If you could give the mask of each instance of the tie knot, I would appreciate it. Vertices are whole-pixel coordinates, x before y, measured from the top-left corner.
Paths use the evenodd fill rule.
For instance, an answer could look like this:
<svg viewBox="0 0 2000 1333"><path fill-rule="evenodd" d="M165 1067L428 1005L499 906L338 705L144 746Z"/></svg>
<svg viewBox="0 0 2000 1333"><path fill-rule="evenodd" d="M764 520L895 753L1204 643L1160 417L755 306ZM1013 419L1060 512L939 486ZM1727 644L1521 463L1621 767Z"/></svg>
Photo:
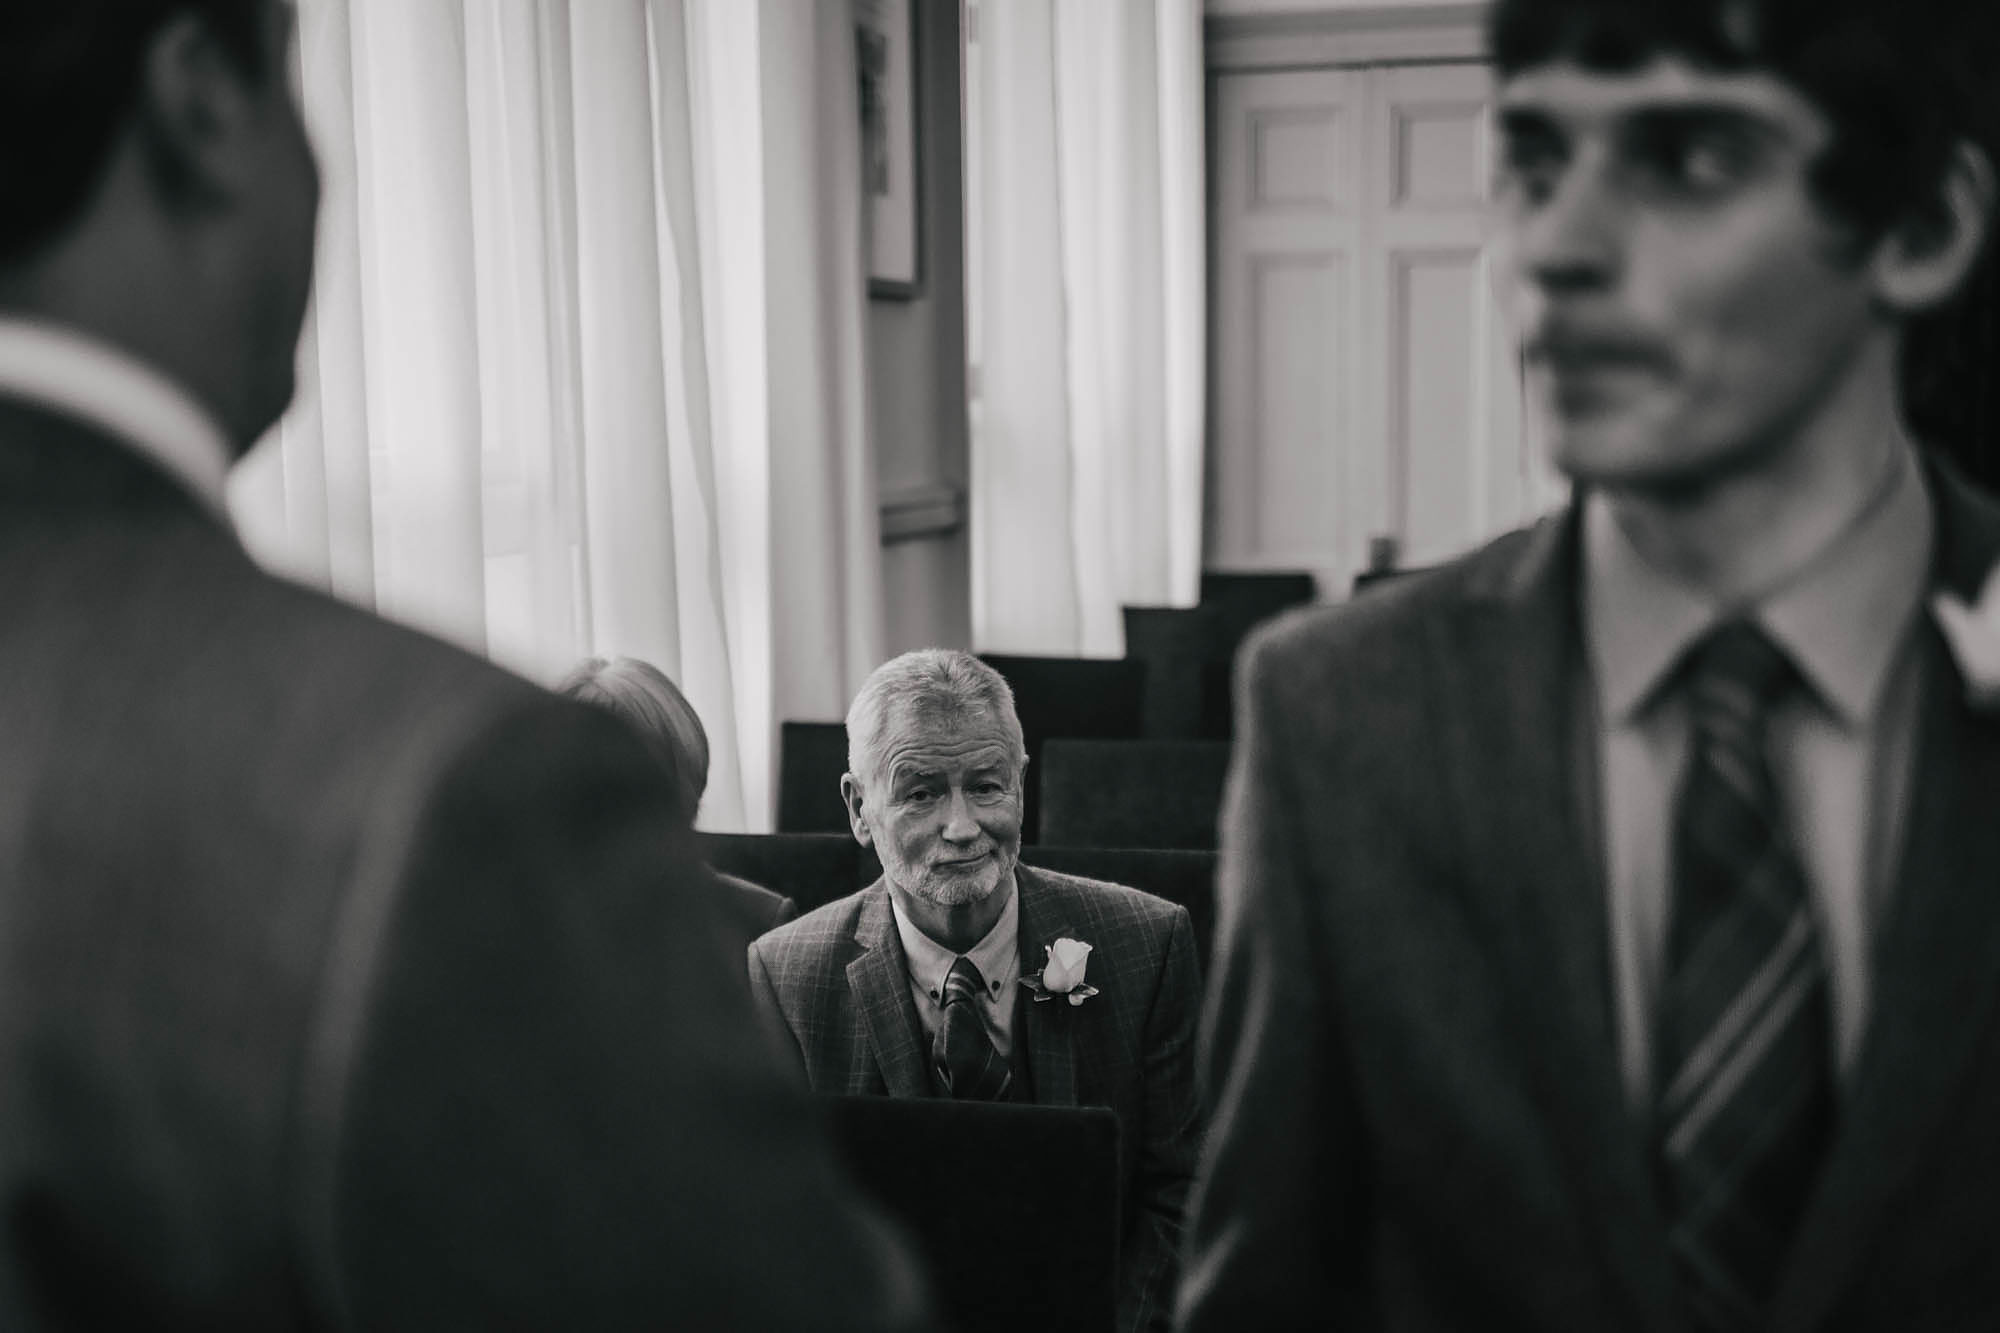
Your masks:
<svg viewBox="0 0 2000 1333"><path fill-rule="evenodd" d="M954 961L945 979L943 1003L948 1006L955 1001L980 998L986 989L985 979L978 968L969 957L960 956Z"/></svg>
<svg viewBox="0 0 2000 1333"><path fill-rule="evenodd" d="M1690 686L1698 705L1720 705L1747 716L1762 717L1798 679L1791 660L1757 625L1744 619L1726 623L1715 630L1696 648L1689 663Z"/></svg>

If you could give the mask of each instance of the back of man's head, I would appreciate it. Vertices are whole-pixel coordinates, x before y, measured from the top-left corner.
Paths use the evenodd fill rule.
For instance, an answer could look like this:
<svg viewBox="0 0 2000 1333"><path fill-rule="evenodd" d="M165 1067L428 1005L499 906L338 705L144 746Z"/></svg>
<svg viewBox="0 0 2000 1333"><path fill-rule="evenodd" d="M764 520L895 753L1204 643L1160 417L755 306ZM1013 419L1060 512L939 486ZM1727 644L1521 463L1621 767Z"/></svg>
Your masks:
<svg viewBox="0 0 2000 1333"><path fill-rule="evenodd" d="M2000 66L2000 4L1992 0L1496 0L1488 16L1488 46L1502 80L1543 64L1572 63L1600 73L1633 73L1660 58L1679 59L1708 72L1769 74L1790 85L1827 116L1834 133L1810 175L1814 198L1830 221L1849 229L1857 254L1896 227L1935 220L1955 152L1969 144L1991 165L2000 161L2000 98L1993 93ZM1949 431L1953 405L1974 398L1966 377L1991 374L1990 367L1965 365L1963 328L1992 320L1996 289L1995 244L1989 231L1984 256L1960 283L1955 299L1909 323L1903 345L1903 395L1916 427Z"/></svg>
<svg viewBox="0 0 2000 1333"><path fill-rule="evenodd" d="M196 12L247 73L266 74L262 25L267 0L14 0L0 8L0 173L0 267L31 259L84 212L140 91L146 49L163 25L178 13Z"/></svg>
<svg viewBox="0 0 2000 1333"><path fill-rule="evenodd" d="M247 446L290 400L293 349L310 282L318 180L283 65L292 8L284 0L7 0L0 7L0 312L61 324L120 346L180 382L206 404L241 448Z"/></svg>

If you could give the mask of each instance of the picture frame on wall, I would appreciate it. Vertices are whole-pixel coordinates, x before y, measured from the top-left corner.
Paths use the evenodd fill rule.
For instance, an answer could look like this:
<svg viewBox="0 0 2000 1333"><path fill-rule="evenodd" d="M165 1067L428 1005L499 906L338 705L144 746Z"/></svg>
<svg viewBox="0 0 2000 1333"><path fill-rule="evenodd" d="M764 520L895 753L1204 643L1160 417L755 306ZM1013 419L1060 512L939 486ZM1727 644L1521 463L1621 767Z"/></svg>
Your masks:
<svg viewBox="0 0 2000 1333"><path fill-rule="evenodd" d="M860 88L862 176L870 297L909 300L922 293L922 260L916 64L917 0L855 0L857 66Z"/></svg>

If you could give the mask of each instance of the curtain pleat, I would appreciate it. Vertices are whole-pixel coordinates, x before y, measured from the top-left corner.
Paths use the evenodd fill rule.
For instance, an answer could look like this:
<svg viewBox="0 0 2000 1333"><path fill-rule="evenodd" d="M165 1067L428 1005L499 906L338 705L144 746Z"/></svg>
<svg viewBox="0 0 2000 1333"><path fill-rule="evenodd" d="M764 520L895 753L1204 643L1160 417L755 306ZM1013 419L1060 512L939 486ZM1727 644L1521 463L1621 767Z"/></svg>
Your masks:
<svg viewBox="0 0 2000 1333"><path fill-rule="evenodd" d="M712 745L704 827L769 829L777 718L836 717L881 650L879 546L863 371L859 169L851 17L846 0L750 5L737 0L301 0L298 75L325 180L314 310L300 349L300 395L272 440L237 471L231 501L247 544L274 569L443 635L545 682L588 654L641 656L676 678L703 719Z"/></svg>
<svg viewBox="0 0 2000 1333"><path fill-rule="evenodd" d="M461 5L359 3L351 6L356 86L354 133L358 175L362 334L367 380L367 437L381 476L372 504L377 523L377 604L386 613L409 620L477 651L485 651L485 544L482 491L482 439L465 24Z"/></svg>
<svg viewBox="0 0 2000 1333"><path fill-rule="evenodd" d="M1070 324L1064 302L1064 204L1058 175L1057 24L1053 0L1006 0L981 6L977 50L981 96L970 126L979 138L979 247L967 263L979 269L979 385L970 444L970 526L973 635L978 648L1053 656L1077 653L1083 647L1082 594L1071 537L1075 518L1068 345Z"/></svg>
<svg viewBox="0 0 2000 1333"><path fill-rule="evenodd" d="M977 188L979 400L974 415L973 635L981 648L1004 651L1116 657L1123 652L1122 605L1192 605L1199 593L1205 293L1199 4L1194 0L1005 0L981 5L977 46L980 100L972 114L981 179Z"/></svg>
<svg viewBox="0 0 2000 1333"><path fill-rule="evenodd" d="M774 615L774 706L780 719L838 720L861 682L880 660L883 638L876 469L869 427L863 352L864 255L861 225L859 110L852 9L843 0L763 0L759 7L762 99L768 392Z"/></svg>

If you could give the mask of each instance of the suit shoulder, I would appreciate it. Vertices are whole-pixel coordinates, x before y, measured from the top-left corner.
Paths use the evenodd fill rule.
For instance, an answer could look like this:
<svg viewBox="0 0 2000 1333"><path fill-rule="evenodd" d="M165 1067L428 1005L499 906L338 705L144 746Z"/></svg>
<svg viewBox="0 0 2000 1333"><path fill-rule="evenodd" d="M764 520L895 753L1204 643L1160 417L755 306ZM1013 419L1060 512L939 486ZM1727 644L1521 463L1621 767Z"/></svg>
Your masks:
<svg viewBox="0 0 2000 1333"><path fill-rule="evenodd" d="M1160 931L1170 930L1176 920L1188 914L1182 905L1137 888L1033 866L1022 866L1021 871L1032 880L1039 880L1042 890L1069 900L1102 921Z"/></svg>
<svg viewBox="0 0 2000 1333"><path fill-rule="evenodd" d="M743 905L747 913L768 919L781 910L790 900L777 892L754 882L726 872L711 871L725 890Z"/></svg>
<svg viewBox="0 0 2000 1333"><path fill-rule="evenodd" d="M1332 664L1355 660L1381 660L1413 644L1437 618L1454 613L1479 591L1506 579L1547 526L1561 519L1553 514L1532 525L1509 531L1475 550L1434 567L1402 575L1341 603L1297 608L1254 628L1239 652L1238 675L1245 681L1287 681L1301 676L1318 677Z"/></svg>
<svg viewBox="0 0 2000 1333"><path fill-rule="evenodd" d="M272 580L262 593L256 626L246 634L237 699L253 698L270 720L268 734L299 752L387 761L419 751L473 750L503 753L556 774L568 763L599 760L608 749L630 763L627 729L601 711L554 695L506 669L450 643L312 591Z"/></svg>
<svg viewBox="0 0 2000 1333"><path fill-rule="evenodd" d="M820 906L776 927L756 940L753 948L768 959L797 959L843 945L851 939L863 901L870 890L863 890Z"/></svg>
<svg viewBox="0 0 2000 1333"><path fill-rule="evenodd" d="M530 682L480 656L431 635L352 606L317 591L270 578L264 587L265 605L260 608L264 652L285 657L294 671L312 681L343 677L364 682L377 698L426 693L438 688L476 691L522 704L546 695Z"/></svg>
<svg viewBox="0 0 2000 1333"><path fill-rule="evenodd" d="M270 580L244 599L253 603L231 664L201 690L202 706L173 712L171 726L203 730L207 764L221 781L260 781L282 796L288 822L316 821L323 835L432 828L440 817L474 821L505 809L537 828L583 818L579 803L640 802L673 814L671 788L629 728L604 711L560 697L453 645L312 591ZM280 835L294 841L310 830L294 826Z"/></svg>

